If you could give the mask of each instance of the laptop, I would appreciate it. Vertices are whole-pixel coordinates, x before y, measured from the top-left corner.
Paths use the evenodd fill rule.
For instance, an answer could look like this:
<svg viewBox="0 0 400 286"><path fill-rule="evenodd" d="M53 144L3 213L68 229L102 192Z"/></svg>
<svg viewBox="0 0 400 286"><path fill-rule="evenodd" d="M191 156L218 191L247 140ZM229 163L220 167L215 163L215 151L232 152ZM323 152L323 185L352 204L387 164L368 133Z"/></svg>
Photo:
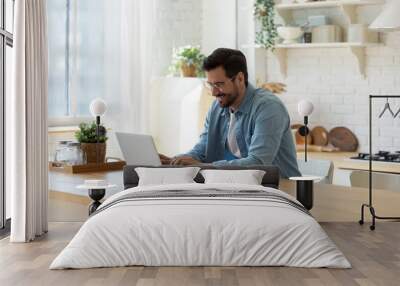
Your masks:
<svg viewBox="0 0 400 286"><path fill-rule="evenodd" d="M141 165L160 166L161 162L152 137L151 135L136 134L116 132L116 136L123 156L128 165Z"/></svg>

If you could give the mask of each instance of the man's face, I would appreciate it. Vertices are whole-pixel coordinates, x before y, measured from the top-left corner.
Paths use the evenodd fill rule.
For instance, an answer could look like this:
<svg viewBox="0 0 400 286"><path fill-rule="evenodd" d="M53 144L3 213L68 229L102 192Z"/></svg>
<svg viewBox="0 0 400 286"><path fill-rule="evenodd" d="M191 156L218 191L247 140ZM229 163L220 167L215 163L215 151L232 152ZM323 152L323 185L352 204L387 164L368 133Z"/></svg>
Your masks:
<svg viewBox="0 0 400 286"><path fill-rule="evenodd" d="M206 72L207 77L207 81L212 87L211 91L213 96L215 96L218 101L220 106L224 108L224 107L228 107L232 105L235 101L239 95L238 88L235 83L235 77L231 78L227 77L224 69L221 66L214 69Z"/></svg>

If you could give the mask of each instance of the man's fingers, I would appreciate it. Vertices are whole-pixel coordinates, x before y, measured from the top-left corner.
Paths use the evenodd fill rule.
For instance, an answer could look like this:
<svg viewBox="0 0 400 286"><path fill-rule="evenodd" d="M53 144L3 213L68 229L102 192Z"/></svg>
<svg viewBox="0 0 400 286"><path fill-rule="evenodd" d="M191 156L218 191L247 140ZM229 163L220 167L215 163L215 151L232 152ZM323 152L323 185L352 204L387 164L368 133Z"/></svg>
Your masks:
<svg viewBox="0 0 400 286"><path fill-rule="evenodd" d="M171 163L171 159L161 159L162 166L163 165L169 165Z"/></svg>
<svg viewBox="0 0 400 286"><path fill-rule="evenodd" d="M182 159L180 158L176 158L172 160L170 164L173 165L179 165Z"/></svg>
<svg viewBox="0 0 400 286"><path fill-rule="evenodd" d="M177 158L176 158L171 161L171 165L188 165L192 163L190 163L193 159L190 157L179 157Z"/></svg>
<svg viewBox="0 0 400 286"><path fill-rule="evenodd" d="M160 159L169 160L171 160L171 158L165 155L161 154L159 154Z"/></svg>

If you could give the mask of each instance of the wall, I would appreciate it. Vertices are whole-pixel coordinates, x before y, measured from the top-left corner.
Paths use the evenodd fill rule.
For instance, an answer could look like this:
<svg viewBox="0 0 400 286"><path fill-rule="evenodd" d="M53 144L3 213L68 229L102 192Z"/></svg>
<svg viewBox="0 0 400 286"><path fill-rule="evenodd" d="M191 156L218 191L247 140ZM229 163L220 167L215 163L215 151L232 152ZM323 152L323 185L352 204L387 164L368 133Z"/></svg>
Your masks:
<svg viewBox="0 0 400 286"><path fill-rule="evenodd" d="M202 3L202 13L203 17L202 26L202 44L203 52L207 55L217 48L223 47L228 48L236 48L236 1L232 0L203 0Z"/></svg>
<svg viewBox="0 0 400 286"><path fill-rule="evenodd" d="M315 104L315 111L310 118L311 125L322 125L328 129L337 126L346 126L354 132L360 141L360 151L368 152L368 94L395 94L400 95L400 32L382 35L382 41L384 45L376 47L370 47L366 49L366 77L364 78L358 73L355 59L347 49L294 49L288 50L287 63L288 67L286 80L280 75L277 63L273 56L263 51L259 51L259 61L265 66L259 73L259 77L266 81L281 81L287 84L287 93L282 95L282 99L285 103L290 113L293 123L302 120L297 113L297 102L301 99L309 99ZM385 101L379 100L375 105L373 118L374 124L374 150L383 150L396 151L400 150L400 118L394 119L386 116L378 121L378 115L382 109ZM360 19L368 19L379 12L379 7L363 11L358 10ZM391 100L392 106L395 112L400 109L400 101Z"/></svg>
<svg viewBox="0 0 400 286"><path fill-rule="evenodd" d="M171 57L173 49L186 45L201 45L202 27L202 1L190 0L156 0L157 5L156 18L157 20L155 40L157 43L158 47L155 51L155 61L159 64L155 71L156 75L165 75L171 62Z"/></svg>

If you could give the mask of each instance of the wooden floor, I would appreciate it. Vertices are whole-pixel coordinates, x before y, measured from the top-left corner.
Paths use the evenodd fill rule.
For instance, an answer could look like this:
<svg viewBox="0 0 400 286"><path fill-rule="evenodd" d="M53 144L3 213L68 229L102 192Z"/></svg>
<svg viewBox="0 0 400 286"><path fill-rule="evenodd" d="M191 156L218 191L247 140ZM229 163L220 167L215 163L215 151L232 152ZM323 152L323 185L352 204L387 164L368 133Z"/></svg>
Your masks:
<svg viewBox="0 0 400 286"><path fill-rule="evenodd" d="M0 241L0 285L4 286L31 285L66 285L70 286L81 285L133 285L142 286L165 285L169 286L190 285L225 285L229 286L240 285L246 286L277 285L380 285L385 286L400 285L400 224L379 222L376 232L371 232L367 225L361 226L355 223L325 223L321 224L332 239L344 253L353 265L353 269L348 270L326 269L305 269L280 267L134 267L92 269L84 270L48 270L49 264L79 229L82 223L51 223L49 233L36 241L28 244L10 244L7 238Z"/></svg>

